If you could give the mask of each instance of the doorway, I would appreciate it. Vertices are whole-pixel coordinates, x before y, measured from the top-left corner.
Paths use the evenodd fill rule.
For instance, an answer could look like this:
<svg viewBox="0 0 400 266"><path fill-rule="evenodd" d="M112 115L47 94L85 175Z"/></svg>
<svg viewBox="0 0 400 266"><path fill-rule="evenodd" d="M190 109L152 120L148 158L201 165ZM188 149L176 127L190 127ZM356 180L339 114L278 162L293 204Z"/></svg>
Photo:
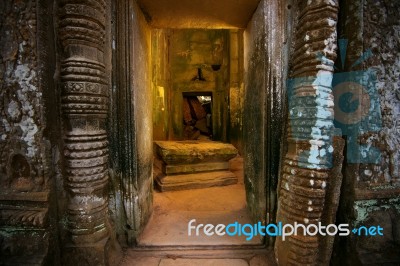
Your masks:
<svg viewBox="0 0 400 266"><path fill-rule="evenodd" d="M236 217L243 218L242 223L267 223L273 220L274 204L279 157L280 134L282 119L277 122L271 120L283 115L275 110L282 103L270 104L277 94L281 94L277 80L268 80L265 75L269 66L265 59L270 52L265 45L265 32L255 27L266 25L252 22L247 26L221 29L220 25L206 29L154 28L149 20L135 2L125 1L117 1L114 7L115 21L113 32L115 43L112 56L113 60L113 89L111 97L110 132L112 181L115 193L111 197L117 229L117 234L126 240L128 246L135 246L156 212L159 207L157 197L162 196L170 207L182 207L184 212L194 207L193 203L211 201L208 205L217 209L207 211L205 207L197 206L202 213L222 211L228 206L238 206ZM237 185L241 192L228 193L227 187L218 187L210 188L211 194L201 193L201 190L186 192L173 192L177 194L187 194L189 198L182 197L178 202L166 194L156 194L153 185L154 140L183 140L184 132L183 103L185 94L189 97L211 96L212 102L210 128L213 140L234 144L241 156L230 162L231 170L241 176ZM255 18L265 18L266 2L262 4L254 14ZM241 203L228 203L223 200L233 199L238 196ZM189 221L185 221L186 229L180 233L187 234L187 225ZM201 68L201 79L192 79L198 76ZM263 240L256 243L271 244ZM280 69L280 65L274 64L275 68ZM213 198L223 195L223 199ZM246 211L247 216L243 215L242 210ZM267 90L271 97L266 97ZM233 243L223 242L228 246ZM270 168L265 164L273 164ZM213 245L211 241L206 245ZM271 127L273 121L276 125Z"/></svg>
<svg viewBox="0 0 400 266"><path fill-rule="evenodd" d="M153 214L138 239L139 246L205 246L222 245L226 246L259 245L264 241L260 236L249 238L242 234L235 237L214 235L210 237L204 234L189 236L188 227L190 221L194 220L193 224L252 224L251 216L247 211L243 169L243 158L239 155L235 157L238 152L234 146L229 143L228 134L230 112L239 112L239 104L230 107L230 91L237 89L231 87L231 79L243 76L243 68L238 60L243 57L243 51L234 47L243 47L241 32L232 33L227 29L157 29L152 32L152 62L157 62L153 69L153 102L157 103L153 107L153 137L155 150L159 151L161 146L167 150L165 154L173 154L178 144L181 152L177 152L172 164L155 152L154 178L156 187L153 194ZM235 152L232 159L222 159L231 147ZM195 163L184 154L193 154L199 160ZM159 132L164 126L164 132L171 132L168 136L160 136ZM221 142L231 146L219 149L216 144ZM238 54L232 61L230 52L235 49ZM239 36L239 38L231 40L231 35ZM237 95L237 102L244 95ZM233 74L231 68L239 69ZM188 145L193 145L188 150L184 151ZM165 120L157 119L164 115ZM167 173L169 168L174 173ZM209 153L214 155L208 159ZM231 41L237 43L231 46ZM162 59L167 54L167 59Z"/></svg>

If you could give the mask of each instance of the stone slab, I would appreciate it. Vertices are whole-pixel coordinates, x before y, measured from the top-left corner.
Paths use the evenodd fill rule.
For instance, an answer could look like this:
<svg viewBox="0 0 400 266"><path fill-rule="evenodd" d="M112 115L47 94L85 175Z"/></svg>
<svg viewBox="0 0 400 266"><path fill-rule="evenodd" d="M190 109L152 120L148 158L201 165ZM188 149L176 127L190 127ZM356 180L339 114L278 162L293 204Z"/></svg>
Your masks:
<svg viewBox="0 0 400 266"><path fill-rule="evenodd" d="M239 181L236 175L229 171L215 171L213 172L199 173L193 174L171 175L167 176L161 175L157 176L155 182L158 189L163 192L166 191L173 191L178 190L191 189L206 188L216 186L222 186L235 184Z"/></svg>
<svg viewBox="0 0 400 266"><path fill-rule="evenodd" d="M161 261L161 259L160 258L152 257L127 257L121 262L120 266L159 266Z"/></svg>
<svg viewBox="0 0 400 266"><path fill-rule="evenodd" d="M252 266L275 266L277 265L275 261L270 258L270 256L264 255L256 255L249 261L249 265Z"/></svg>
<svg viewBox="0 0 400 266"><path fill-rule="evenodd" d="M238 153L237 149L233 145L225 143L210 141L155 141L155 150L157 155L162 161L168 165L191 164L197 163L212 162L219 162L228 161L236 156Z"/></svg>
<svg viewBox="0 0 400 266"><path fill-rule="evenodd" d="M241 259L181 259L177 258L179 259L162 259L159 265L162 266L215 266L248 266L248 264L245 260Z"/></svg>
<svg viewBox="0 0 400 266"><path fill-rule="evenodd" d="M229 168L229 162L208 162L206 163L191 164L179 165L163 165L163 170L162 168L163 173L168 174L166 175L183 174L198 173L203 172L207 172L219 170L228 170Z"/></svg>

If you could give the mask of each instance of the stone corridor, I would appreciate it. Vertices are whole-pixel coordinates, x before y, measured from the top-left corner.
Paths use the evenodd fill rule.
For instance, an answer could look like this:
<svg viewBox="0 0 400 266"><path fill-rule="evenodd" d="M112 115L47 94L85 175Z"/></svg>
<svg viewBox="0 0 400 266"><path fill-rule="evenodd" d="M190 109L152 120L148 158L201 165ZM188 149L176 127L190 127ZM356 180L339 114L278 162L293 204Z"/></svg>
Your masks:
<svg viewBox="0 0 400 266"><path fill-rule="evenodd" d="M400 265L400 114L400 2L383 0L217 0L1 0L0 5L0 265L329 265ZM198 238L196 242L186 236L191 216L204 223L240 222L262 226L301 225L299 234L272 233L248 241L241 238ZM229 149L216 155L194 149L178 160L169 160L169 154L160 152L160 144L184 141L218 143ZM310 233L307 229L329 225L334 229L344 224L348 230L345 234ZM185 150L178 147L174 152L177 157Z"/></svg>

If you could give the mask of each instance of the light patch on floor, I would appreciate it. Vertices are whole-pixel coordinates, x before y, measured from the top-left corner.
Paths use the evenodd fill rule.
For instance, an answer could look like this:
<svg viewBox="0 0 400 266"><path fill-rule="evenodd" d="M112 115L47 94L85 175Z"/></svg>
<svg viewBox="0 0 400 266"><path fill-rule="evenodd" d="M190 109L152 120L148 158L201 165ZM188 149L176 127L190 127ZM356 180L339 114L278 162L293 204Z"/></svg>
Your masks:
<svg viewBox="0 0 400 266"><path fill-rule="evenodd" d="M121 266L275 266L276 264L270 257L264 256L257 256L257 255L250 258L235 259L229 258L210 259L190 258L168 258L146 257L137 257L133 258L129 256L125 257L123 263L122 261Z"/></svg>
<svg viewBox="0 0 400 266"><path fill-rule="evenodd" d="M249 241L246 240L246 236L219 236L215 235L211 236L206 236L203 232L198 236L188 236L188 222L193 219L196 219L196 224L223 224L227 225L236 221L242 224L248 223L253 224L246 210L245 190L243 182L243 158L237 157L230 161L230 169L237 175L239 180L238 184L228 186L178 191L166 192L162 193L155 191L154 196L154 208L152 217L138 240L139 246L206 246L213 245L220 246L262 244L262 239L255 237Z"/></svg>

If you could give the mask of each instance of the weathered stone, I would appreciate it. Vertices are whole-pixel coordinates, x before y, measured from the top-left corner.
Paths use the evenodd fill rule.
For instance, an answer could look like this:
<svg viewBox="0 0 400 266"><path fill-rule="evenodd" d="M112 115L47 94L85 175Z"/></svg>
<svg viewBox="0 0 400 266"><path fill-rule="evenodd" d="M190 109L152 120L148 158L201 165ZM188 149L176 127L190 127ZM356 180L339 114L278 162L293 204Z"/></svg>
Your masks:
<svg viewBox="0 0 400 266"><path fill-rule="evenodd" d="M185 134L185 129L183 121L192 126L199 120L205 117L206 113L195 95L212 95L212 140L227 142L228 103L227 99L228 95L225 84L229 83L228 71L229 53L227 36L229 30L211 29L183 29L170 31L163 30L163 34L168 35L168 65L166 66L169 70L170 75L162 80L153 83L158 86L163 86L166 104L164 109L153 109L157 117L161 116L166 112L170 118L156 121L155 128L169 132L168 136L158 140L173 140L196 139L194 134ZM218 71L211 70L215 55L216 53L223 61ZM164 80L169 80L169 84L165 84ZM187 99L192 104L191 109ZM159 102L160 98L153 101ZM159 75L164 75L162 71Z"/></svg>
<svg viewBox="0 0 400 266"><path fill-rule="evenodd" d="M329 176L332 165L332 136L334 131L333 120L332 90L333 64L336 58L336 26L338 14L338 1L309 1L298 3L299 16L296 27L294 51L292 57L292 85L288 88L289 118L288 150L282 165L282 173L279 185L278 209L276 220L285 224L301 223L305 225L316 224L323 220L326 209L325 200L337 200L337 192L329 197ZM284 242L281 237L277 237L275 244L276 258L280 265L317 265L321 255L317 249L331 248L331 243L321 242L319 236L312 236L300 234L290 236ZM327 220L332 219L333 214L329 212ZM324 59L317 59L319 53ZM308 202L298 206L301 201ZM318 128L317 133L314 128Z"/></svg>
<svg viewBox="0 0 400 266"><path fill-rule="evenodd" d="M225 143L218 142L204 141L155 141L155 149L158 156L168 165L190 164L195 163L214 162L223 161L227 161L233 158L237 155L237 149L233 145Z"/></svg>
<svg viewBox="0 0 400 266"><path fill-rule="evenodd" d="M321 219L321 223L325 225L334 224L336 223L336 216L339 204L343 176L342 171L344 157L343 153L345 144L345 140L340 137L333 137L333 150L332 167L328 175L327 192L325 198L323 213ZM333 247L335 236L330 236L320 236L319 243L319 248L318 265L328 265L331 259Z"/></svg>
<svg viewBox="0 0 400 266"><path fill-rule="evenodd" d="M55 255L58 248L56 224L57 218L55 210L57 203L50 195L55 193L52 153L59 156L56 148L59 144L55 139L53 134L59 129L55 117L58 109L54 102L56 98L53 93L57 90L54 85L53 80L54 69L53 64L55 60L52 17L44 14L52 13L52 5L50 1L40 0L19 1L5 0L0 3L0 185L0 264L7 265L56 265L59 258Z"/></svg>
<svg viewBox="0 0 400 266"><path fill-rule="evenodd" d="M164 176L165 175L157 176L156 180L156 184L157 188L161 191L167 191L182 190L193 189L206 188L216 186L222 186L235 184L239 181L236 175L229 171L214 171L212 172L206 172L191 174L170 175Z"/></svg>
<svg viewBox="0 0 400 266"><path fill-rule="evenodd" d="M188 125L184 127L184 131L183 136L185 140L198 140L201 134L201 132L194 127L192 126L188 126Z"/></svg>
<svg viewBox="0 0 400 266"><path fill-rule="evenodd" d="M195 266L247 266L248 264L245 260L241 259L197 259L195 260L191 259L180 258L176 259L162 259L159 265L160 266L184 266L188 265Z"/></svg>
<svg viewBox="0 0 400 266"><path fill-rule="evenodd" d="M207 119L205 118L202 119L197 121L195 125L195 128L199 129L201 133L208 134L209 134L209 130L207 126Z"/></svg>
<svg viewBox="0 0 400 266"><path fill-rule="evenodd" d="M62 261L64 265L75 265L83 260L90 265L107 265L107 245L110 236L107 213L108 201L107 187L109 179L108 158L108 147L106 123L108 108L108 84L104 54L108 53L104 44L106 39L106 24L107 0L77 2L73 0L60 1L60 24L58 31L62 54L60 79L61 85L61 102L63 117L64 154L66 167L64 184L67 195L65 218L68 222L65 229L68 233L63 242Z"/></svg>
<svg viewBox="0 0 400 266"><path fill-rule="evenodd" d="M111 48L111 42L114 48L107 65L113 73L112 86L109 91L110 104L109 113L109 122L107 129L110 152L110 168L112 187L110 203L111 216L115 223L117 236L122 244L132 246L136 244L136 239L143 229L152 213L153 185L152 173L153 169L153 136L152 89L152 60L151 56L152 30L149 26L144 15L136 1L117 0L107 2L115 8L106 10L110 15L106 20L112 34L104 46ZM163 87L155 87L160 98L168 94ZM167 53L161 55L165 57Z"/></svg>
<svg viewBox="0 0 400 266"><path fill-rule="evenodd" d="M258 6L243 35L244 41L244 79L245 83L238 96L244 98L239 101L243 115L243 125L238 127L243 130L243 150L245 183L248 209L254 221L265 221L270 224L276 220L274 216L276 205L276 191L279 173L279 168L281 157L281 144L285 142L285 136L284 125L287 118L284 109L286 98L285 54L287 49L286 45L290 44L290 34L286 33L285 25L291 23L289 19L292 15L286 14L286 5L283 1L273 0L262 0ZM268 244L273 240L267 237Z"/></svg>
<svg viewBox="0 0 400 266"><path fill-rule="evenodd" d="M184 96L183 103L183 118L184 124L188 125L192 125L193 124L192 120L193 120L191 113L190 106L188 99L185 97Z"/></svg>
<svg viewBox="0 0 400 266"><path fill-rule="evenodd" d="M337 215L339 223L347 223L352 227L380 225L383 229L383 236L363 236L353 235L336 239L332 263L337 264L345 261L350 265L397 265L400 261L399 252L395 251L400 244L399 239L396 235L399 227L400 194L399 177L400 132L399 127L399 102L396 96L396 92L400 85L398 81L399 71L400 50L399 27L400 1L369 0L367 1L352 1L341 7L339 20L342 24L338 27L339 38L344 39L348 42L346 54L342 54L344 59L341 66L346 71L358 71L365 74L364 79L373 79L363 88L367 90L362 97L366 99L377 99L375 106L368 106L365 101L359 108L362 112L366 112L363 122L355 126L354 131L357 141L351 150L346 149L359 157L356 163L345 162L343 169L344 173L340 208ZM372 160L364 160L363 156L371 154L373 150L377 151L379 157ZM371 51L371 56L365 58L366 51ZM363 64L351 64L359 61Z"/></svg>
<svg viewBox="0 0 400 266"><path fill-rule="evenodd" d="M252 258L251 258L249 262L249 266L275 266L276 264L276 262L271 259L270 256L264 255L257 255Z"/></svg>
<svg viewBox="0 0 400 266"><path fill-rule="evenodd" d="M259 2L258 0L252 0L235 2L231 2L227 0L218 2L206 1L202 2L197 5L191 1L187 0L176 2L167 3L163 2L155 2L148 0L140 0L139 3L145 11L150 13L149 23L156 28L182 28L187 29L191 28L200 29L217 27L218 28L241 28L245 27L254 10L257 6Z"/></svg>
<svg viewBox="0 0 400 266"><path fill-rule="evenodd" d="M228 170L229 168L229 162L209 162L207 163L188 164L184 165L163 165L163 169L162 167L164 173L169 175L176 174L186 174L202 172L221 170Z"/></svg>
<svg viewBox="0 0 400 266"><path fill-rule="evenodd" d="M228 185L237 183L238 179L232 172L228 171L229 165L228 161L237 155L237 150L230 144L208 141L181 141L177 142L171 141L158 141L154 144L157 155L163 162L162 170L163 174L156 176L156 185L161 191L180 190L184 189L205 188L213 186L217 186Z"/></svg>
<svg viewBox="0 0 400 266"><path fill-rule="evenodd" d="M162 30L159 53L152 59L151 17L139 8L136 1L77 0L2 0L0 7L0 265L58 265L60 256L64 264L106 265L115 262L106 254L113 248L114 230L124 244L133 245L150 215L152 206L152 139L182 139L182 93L213 93L213 124L218 126L213 137L223 141L234 132L231 141L244 144L245 170L248 205L254 220L314 223L334 223L341 177L340 148L334 143L333 168L328 167L332 128L331 92L329 84L313 83L320 74L332 76L336 45L335 27L342 32L341 38L349 39L348 54L343 63L355 63L369 47L374 55L358 65L348 65L343 71L372 69L377 72L376 89L381 106L382 128L375 132L361 132L357 142L379 149L382 158L375 164L361 163L344 165L345 181L339 220L353 226L378 224L384 228L384 237L350 237L338 242L339 256L332 256L350 264L398 264L400 236L399 212L400 208L399 145L399 2L379 0L341 1L343 15L336 26L337 1L316 0L295 2L262 0L244 35L246 50L243 58L243 30ZM236 180L226 168L226 161L237 153L230 149L225 152L191 150L192 154L183 154L178 150L168 155L160 148L162 156L168 163L164 169L168 176L157 175L156 182L163 190L227 184ZM276 248L280 264L328 264L332 238L296 236L282 243L277 239ZM297 83L294 89L296 97L289 105L289 130L287 142L282 130L285 119L285 85L287 66L290 66L291 78L311 77L312 83L307 80ZM279 187L278 214L274 218L279 165L282 171ZM288 151L284 160L280 160L280 145L288 142ZM207 128L200 119L192 126L206 133ZM205 21L187 21L187 25L213 25ZM289 65L286 54L292 42L293 55ZM371 115L365 123L377 126L377 120ZM117 227L115 231L108 218L109 210ZM108 187L112 187L112 202L108 203ZM196 138L200 132L194 128L190 137ZM292 16L298 27L291 32ZM257 258L248 263L262 264L262 259ZM158 70L150 66L160 59ZM152 80L155 102L151 101ZM246 72L246 87L241 83ZM362 103L365 115L370 110ZM151 128L160 129L153 136ZM109 185L109 173L113 178ZM197 264L215 262L201 261ZM171 20L169 25L178 25Z"/></svg>

